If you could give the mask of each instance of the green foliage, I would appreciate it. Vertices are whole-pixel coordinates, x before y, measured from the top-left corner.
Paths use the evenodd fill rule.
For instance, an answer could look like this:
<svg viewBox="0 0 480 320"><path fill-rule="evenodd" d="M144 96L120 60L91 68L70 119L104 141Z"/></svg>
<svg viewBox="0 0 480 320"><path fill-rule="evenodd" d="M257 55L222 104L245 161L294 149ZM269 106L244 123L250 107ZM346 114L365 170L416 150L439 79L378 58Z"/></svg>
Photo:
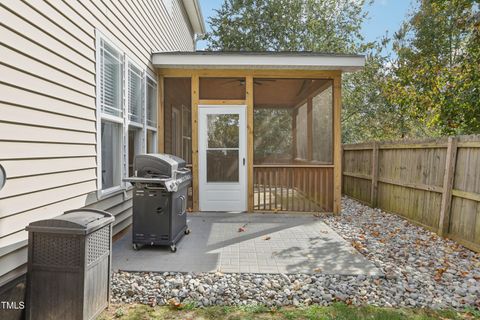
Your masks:
<svg viewBox="0 0 480 320"><path fill-rule="evenodd" d="M189 308L172 308L165 306L150 307L143 305L129 305L125 312L120 318L125 320L148 319L169 319L173 320L186 319L203 319L207 320L227 319L231 320L250 319L286 320L301 319L318 320L316 319L335 320L373 319L380 320L411 319L422 320L445 319L474 319L478 317L478 310L467 310L460 312L453 310L436 310L408 308L386 308L371 306L353 306L342 303L335 303L329 306L323 306L315 305L294 307L271 308L261 305L229 306L220 306ZM103 320L112 319L116 319L115 315L110 312L106 312L99 317Z"/></svg>
<svg viewBox="0 0 480 320"><path fill-rule="evenodd" d="M342 95L343 107L342 121L344 142L358 142L368 140L389 140L451 134L465 134L480 133L480 17L478 0L417 0L419 4L392 39L385 38L373 43L365 43L361 33L361 26L368 17L366 1L331 0L225 0L221 8L208 20L213 31L206 36L209 50L236 51L307 51L337 53L366 53L366 65L363 71L344 75ZM392 41L394 56L385 55L385 48ZM275 141L275 136L266 132L266 136Z"/></svg>
<svg viewBox="0 0 480 320"><path fill-rule="evenodd" d="M394 36L393 48L398 57L392 64L384 91L390 104L396 105L429 129L432 135L472 134L480 132L480 16L478 1L466 0L439 1L421 0L417 11L413 13Z"/></svg>
<svg viewBox="0 0 480 320"><path fill-rule="evenodd" d="M216 10L216 16L212 17L208 21L212 29L205 39L209 42L208 49L212 50L235 51L311 51L345 53L356 53L357 46L363 39L361 33L361 25L365 16L363 12L364 1L336 0L326 0L322 1L312 0L225 0L220 9Z"/></svg>
<svg viewBox="0 0 480 320"><path fill-rule="evenodd" d="M275 159L279 160L284 155L288 155L292 153L292 115L289 110L281 109L260 109L254 109L254 146L255 154L254 156L256 160L263 159Z"/></svg>
<svg viewBox="0 0 480 320"><path fill-rule="evenodd" d="M234 148L238 147L239 143L239 115L233 115L225 114L223 115L208 115L208 144L209 148Z"/></svg>

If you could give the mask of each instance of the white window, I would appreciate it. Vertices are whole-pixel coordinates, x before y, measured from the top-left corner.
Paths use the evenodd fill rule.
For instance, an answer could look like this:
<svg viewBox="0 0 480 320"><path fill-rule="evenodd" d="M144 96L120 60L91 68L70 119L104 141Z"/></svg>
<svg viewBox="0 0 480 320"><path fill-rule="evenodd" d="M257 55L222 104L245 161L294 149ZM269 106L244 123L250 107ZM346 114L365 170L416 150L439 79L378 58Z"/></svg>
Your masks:
<svg viewBox="0 0 480 320"><path fill-rule="evenodd" d="M150 76L136 64L123 52L104 37L101 33L97 31L97 64L96 69L97 93L97 155L98 175L97 180L99 196L113 192L127 185L122 182L122 178L133 174L133 160L135 155L144 152L156 152L157 138L157 85L154 78Z"/></svg>
<svg viewBox="0 0 480 320"><path fill-rule="evenodd" d="M128 133L128 176L134 175L133 164L135 155L139 154L144 152L143 141L143 130L133 126L129 126Z"/></svg>
<svg viewBox="0 0 480 320"><path fill-rule="evenodd" d="M127 80L127 102L128 116L126 120L128 129L126 133L128 141L127 148L128 155L125 160L128 164L127 176L134 176L133 163L135 155L145 152L144 120L145 112L144 85L143 81L144 77L143 71L126 56L126 60L128 63L128 68L126 76Z"/></svg>
<svg viewBox="0 0 480 320"><path fill-rule="evenodd" d="M128 93L127 91L128 99L128 115L129 121L134 122L138 126L142 126L142 120L143 98L143 87L142 82L143 76L142 71L131 62L129 60L128 65Z"/></svg>
<svg viewBox="0 0 480 320"><path fill-rule="evenodd" d="M123 133L121 124L114 122L102 120L101 123L101 182L102 188L106 190L121 186L121 179L122 155L121 150Z"/></svg>
<svg viewBox="0 0 480 320"><path fill-rule="evenodd" d="M149 76L147 76L146 79L147 94L146 99L147 103L146 104L147 124L148 126L156 128L157 124L157 83Z"/></svg>
<svg viewBox="0 0 480 320"><path fill-rule="evenodd" d="M123 53L114 46L106 41L103 37L99 37L97 44L97 117L98 121L97 126L97 132L100 136L97 140L101 146L97 150L97 156L100 158L98 172L98 180L99 190L106 192L112 191L121 187L122 169L123 125L124 120L123 117Z"/></svg>
<svg viewBox="0 0 480 320"><path fill-rule="evenodd" d="M123 62L122 54L112 46L107 43L104 39L100 39L99 72L99 79L100 83L99 87L101 112L104 114L110 115L118 117L122 117L123 104L122 101L122 84Z"/></svg>
<svg viewBox="0 0 480 320"><path fill-rule="evenodd" d="M146 77L146 126L146 139L147 153L156 153L157 151L157 94L157 84L155 80L151 76L147 74Z"/></svg>

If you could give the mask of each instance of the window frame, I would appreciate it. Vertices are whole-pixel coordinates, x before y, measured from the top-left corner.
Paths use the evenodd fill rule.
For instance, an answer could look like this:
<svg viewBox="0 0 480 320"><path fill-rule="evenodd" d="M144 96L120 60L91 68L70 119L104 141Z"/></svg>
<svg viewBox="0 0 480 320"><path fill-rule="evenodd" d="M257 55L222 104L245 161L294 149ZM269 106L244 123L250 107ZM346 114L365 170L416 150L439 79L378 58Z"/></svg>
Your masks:
<svg viewBox="0 0 480 320"><path fill-rule="evenodd" d="M146 91L145 82L145 70L142 70L137 63L132 60L129 56L125 55L125 85L126 90L125 93L125 99L128 124L129 126L133 126L139 128L144 128L144 117L146 117L146 112L145 89ZM130 104L129 106L130 101L129 90L130 80L129 76L130 70L130 64L135 68L140 71L140 86L141 90L140 95L141 99L140 106L140 112L139 116L141 121L134 121L130 119Z"/></svg>
<svg viewBox="0 0 480 320"><path fill-rule="evenodd" d="M158 152L158 114L159 110L158 105L159 107L158 94L158 83L154 76L152 76L149 72L145 72L144 81L144 128L145 152L148 152L147 137L148 131L151 131L153 140L152 142L153 146L153 151L154 153ZM155 126L149 125L148 120L148 92L149 80L155 84L155 94L156 92L155 99Z"/></svg>
<svg viewBox="0 0 480 320"><path fill-rule="evenodd" d="M100 198L118 191L124 189L125 185L123 181L119 185L104 189L102 185L102 148L101 129L102 121L112 122L121 124L122 128L120 139L120 150L122 150L125 143L124 126L125 110L124 93L125 88L124 83L125 82L124 75L125 64L123 51L113 42L103 35L100 31L96 30L96 120L96 128L97 146L96 150L97 166L97 196ZM122 90L120 90L122 97L119 99L122 101L121 106L122 116L116 116L102 112L101 94L102 90L100 85L101 81L101 63L102 59L101 55L102 47L102 41L117 51L122 58L121 63L121 76ZM123 155L119 154L121 162L119 168L114 174L120 175L120 178L123 178L124 165L123 160Z"/></svg>
<svg viewBox="0 0 480 320"><path fill-rule="evenodd" d="M123 159L124 157L124 165L123 178L128 177L130 164L129 161L130 148L129 143L129 130L140 131L134 133L134 145L137 150L133 150L133 154L134 156L139 153L144 153L146 149L145 124L146 111L145 90L145 70L139 67L139 64L125 54L125 74L124 109L125 118L124 121L124 132L125 142ZM141 75L141 84L140 86L141 90L140 94L141 98L140 109L140 122L130 120L129 91L129 80L130 64L140 71ZM131 185L130 183L126 183L127 187Z"/></svg>
<svg viewBox="0 0 480 320"><path fill-rule="evenodd" d="M156 90L158 91L158 84L154 75L149 74L149 71L143 68L113 41L112 41L96 28L95 32L96 38L96 64L95 68L96 94L96 135L97 143L96 147L97 175L97 198L99 199L126 189L130 186L130 183L123 182L123 178L126 178L128 174L129 158L129 129L139 130L138 139L136 143L141 146L137 149L144 154L147 150L147 130L153 131L155 152L157 150L158 128L148 125L147 118L147 78L154 82ZM102 112L101 91L101 64L102 42L116 50L121 58L121 81L122 87L120 100L122 116L117 116ZM102 152L101 129L102 121L113 122L121 125L120 150L120 161L119 169L114 173L119 175L122 181L119 185L104 189L102 185ZM130 121L129 104L129 80L130 64L141 71L141 99L140 122ZM158 118L159 103L157 97L155 106Z"/></svg>

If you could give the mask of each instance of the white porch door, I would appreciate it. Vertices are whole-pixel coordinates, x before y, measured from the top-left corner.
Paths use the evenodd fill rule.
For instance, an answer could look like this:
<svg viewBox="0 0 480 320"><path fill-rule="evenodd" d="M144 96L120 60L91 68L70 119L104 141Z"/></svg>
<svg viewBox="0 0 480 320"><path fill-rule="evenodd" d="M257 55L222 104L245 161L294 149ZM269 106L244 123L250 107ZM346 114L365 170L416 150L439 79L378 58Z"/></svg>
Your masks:
<svg viewBox="0 0 480 320"><path fill-rule="evenodd" d="M198 149L199 169L199 206L201 211L232 211L237 212L246 211L247 207L246 168L246 106L229 105L215 106L200 105L199 110L199 145Z"/></svg>

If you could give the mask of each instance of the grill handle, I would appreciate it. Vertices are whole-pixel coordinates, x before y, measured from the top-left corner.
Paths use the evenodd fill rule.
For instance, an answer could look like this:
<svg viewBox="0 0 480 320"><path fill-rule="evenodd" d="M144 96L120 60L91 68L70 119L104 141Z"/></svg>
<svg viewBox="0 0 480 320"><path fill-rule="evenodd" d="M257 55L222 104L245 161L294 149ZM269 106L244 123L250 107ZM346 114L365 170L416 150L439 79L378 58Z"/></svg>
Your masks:
<svg viewBox="0 0 480 320"><path fill-rule="evenodd" d="M177 173L183 174L181 173L188 173L191 171L187 168L182 168L180 169L174 170L172 179L175 180L177 179Z"/></svg>
<svg viewBox="0 0 480 320"><path fill-rule="evenodd" d="M179 198L181 201L181 212L178 214L181 215L185 214L186 210L186 200L185 196L181 195L183 196L180 196Z"/></svg>
<svg viewBox="0 0 480 320"><path fill-rule="evenodd" d="M143 187L148 190L166 190L166 188L162 187L154 187L146 185Z"/></svg>

